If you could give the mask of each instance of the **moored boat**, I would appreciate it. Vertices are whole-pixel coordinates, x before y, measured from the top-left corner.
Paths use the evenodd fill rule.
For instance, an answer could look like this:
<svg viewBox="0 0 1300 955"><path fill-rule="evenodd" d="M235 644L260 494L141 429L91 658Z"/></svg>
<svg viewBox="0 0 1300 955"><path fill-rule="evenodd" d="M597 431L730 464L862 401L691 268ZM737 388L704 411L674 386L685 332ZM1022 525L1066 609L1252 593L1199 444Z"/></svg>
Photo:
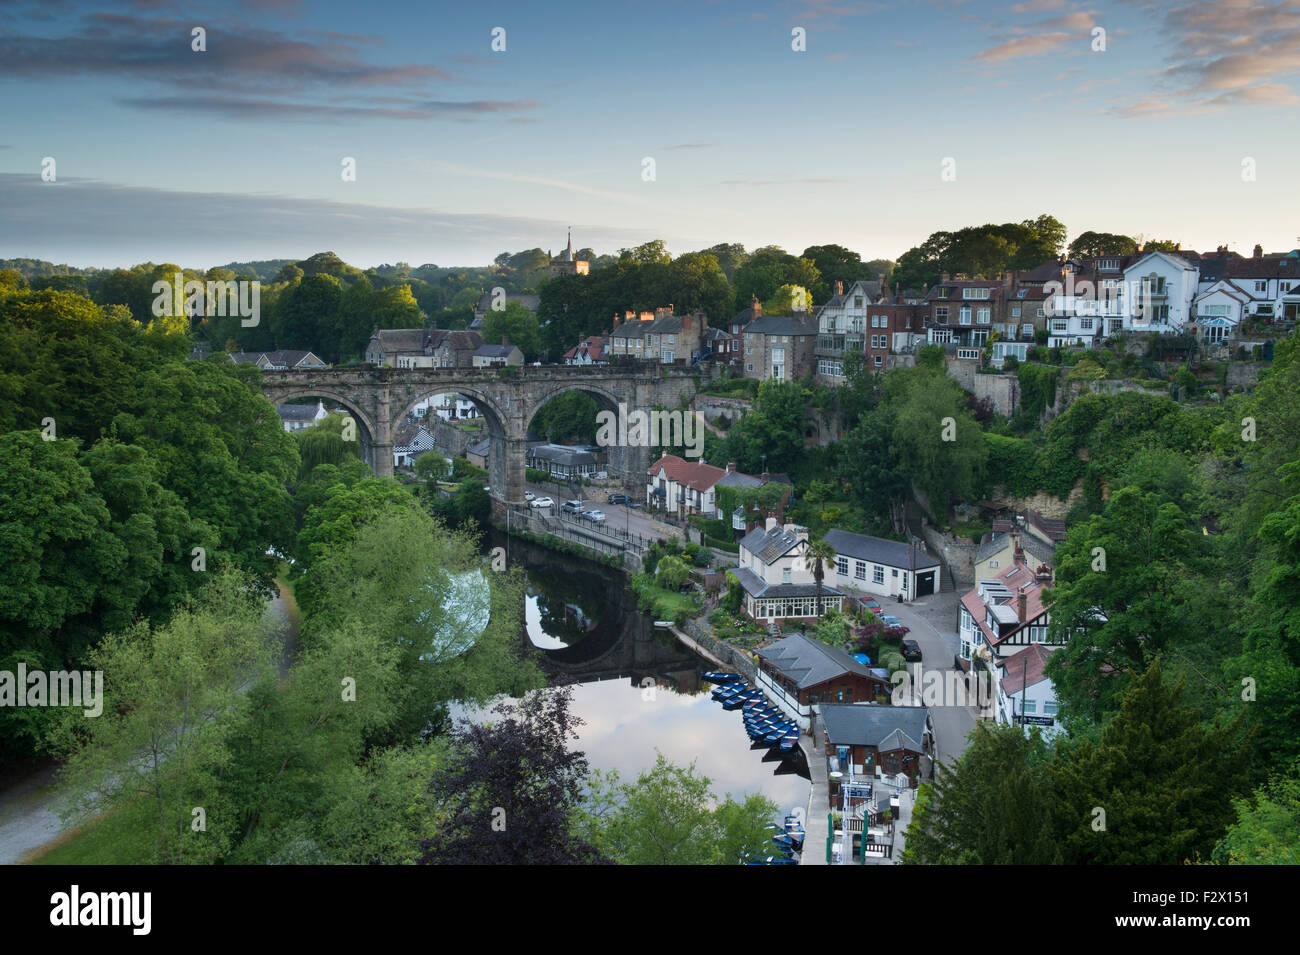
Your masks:
<svg viewBox="0 0 1300 955"><path fill-rule="evenodd" d="M742 679L739 674L720 671L709 671L701 674L702 679L714 684L723 685L733 683Z"/></svg>

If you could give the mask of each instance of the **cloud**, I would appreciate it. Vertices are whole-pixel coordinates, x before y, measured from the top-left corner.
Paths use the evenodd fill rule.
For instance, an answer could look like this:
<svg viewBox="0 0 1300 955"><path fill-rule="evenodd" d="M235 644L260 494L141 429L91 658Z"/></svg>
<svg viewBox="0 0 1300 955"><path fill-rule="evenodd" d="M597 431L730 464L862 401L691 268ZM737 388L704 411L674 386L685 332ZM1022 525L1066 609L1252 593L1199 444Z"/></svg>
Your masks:
<svg viewBox="0 0 1300 955"><path fill-rule="evenodd" d="M1010 39L975 55L974 60L986 62L995 62L1044 55L1055 52L1064 46L1066 42L1077 38L1073 33L1055 32L1022 36Z"/></svg>
<svg viewBox="0 0 1300 955"><path fill-rule="evenodd" d="M743 178L723 180L720 184L727 185L750 186L763 186L797 184L833 184L845 182L844 180L829 178L809 178L775 179L766 180Z"/></svg>
<svg viewBox="0 0 1300 955"><path fill-rule="evenodd" d="M1194 115L1228 106L1272 108L1295 105L1297 96L1285 80L1300 72L1300 4L1293 0L1220 0L1214 3L1182 3L1160 8L1139 2L1143 11L1161 14L1159 32L1172 46L1164 61L1169 65L1155 74L1156 81L1169 89L1119 108L1121 115L1147 115L1152 106L1166 101L1168 112Z"/></svg>
<svg viewBox="0 0 1300 955"><path fill-rule="evenodd" d="M569 221L480 213L450 212L405 206L400 208L272 195L175 191L64 177L56 183L43 183L38 174L0 173L0 257L35 257L93 265L124 265L141 261L181 261L207 266L238 260L302 256L329 247L356 264L401 260L451 263L488 261L502 249L545 245L549 236L563 235ZM635 230L575 225L587 245L616 248L646 241Z"/></svg>
<svg viewBox="0 0 1300 955"><path fill-rule="evenodd" d="M337 106L285 100L281 101L231 96L176 96L172 97L127 97L118 102L135 108L174 112L178 114L212 113L233 120L322 121L345 121L373 118L408 120L451 119L467 119L489 113L515 113L536 108L541 104L529 101L518 102L500 101L413 101L401 108L370 106Z"/></svg>
<svg viewBox="0 0 1300 955"><path fill-rule="evenodd" d="M709 142L691 142L660 147L663 151L705 149L715 148L717 144Z"/></svg>
<svg viewBox="0 0 1300 955"><path fill-rule="evenodd" d="M1018 13L1056 10L1064 8L1066 4L1064 0L1027 0L1027 2L1020 3L1012 6L1012 11Z"/></svg>

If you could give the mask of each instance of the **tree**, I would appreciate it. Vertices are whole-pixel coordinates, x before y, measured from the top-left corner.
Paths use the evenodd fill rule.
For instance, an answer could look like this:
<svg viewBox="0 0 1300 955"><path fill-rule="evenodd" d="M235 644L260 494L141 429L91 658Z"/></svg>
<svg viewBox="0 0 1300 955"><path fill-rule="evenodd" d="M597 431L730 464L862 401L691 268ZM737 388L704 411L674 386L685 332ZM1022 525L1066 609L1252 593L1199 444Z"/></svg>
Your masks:
<svg viewBox="0 0 1300 955"><path fill-rule="evenodd" d="M518 301L508 301L502 310L488 310L482 326L482 333L485 343L496 344L506 339L521 350L526 361L535 361L541 349L541 342L537 316L529 309Z"/></svg>
<svg viewBox="0 0 1300 955"><path fill-rule="evenodd" d="M1128 680L1173 649L1213 644L1214 614L1206 613L1209 590L1200 578L1204 567L1205 538L1177 505L1132 486L1114 491L1104 513L1070 529L1067 539L1058 549L1055 585L1044 594L1051 607L1051 631L1066 645L1054 655L1047 668L1068 711L1096 720L1113 711Z"/></svg>
<svg viewBox="0 0 1300 955"><path fill-rule="evenodd" d="M1224 827L1220 815L1203 811L1205 806L1232 798L1244 789L1243 773L1247 748L1240 734L1241 716L1229 723L1204 725L1198 712L1182 702L1182 680L1172 686L1163 685L1161 664L1157 661L1135 678L1124 694L1121 708L1102 731L1099 741L1083 738L1067 757L1051 764L1056 796L1054 807L1058 841L1067 864L1172 865L1207 859Z"/></svg>
<svg viewBox="0 0 1300 955"><path fill-rule="evenodd" d="M932 373L908 378L905 391L900 397L892 436L900 464L918 488L925 493L935 517L945 517L952 500L969 496L982 486L984 464L988 453L981 431L966 408L965 392L951 378Z"/></svg>
<svg viewBox="0 0 1300 955"><path fill-rule="evenodd" d="M812 262L820 274L820 280L810 291L817 302L826 302L833 294L836 281L842 282L846 291L855 280L877 280L878 275L870 271L870 267L862 262L859 254L839 245L811 246L804 250L802 257Z"/></svg>
<svg viewBox="0 0 1300 955"><path fill-rule="evenodd" d="M918 799L906 837L906 847L902 858L903 864L961 864L1040 865L1060 864L1063 860L1052 829L1052 791L1043 769L1046 750L1037 732L1027 737L1020 727L977 722L967 749L952 767L941 762L936 766L936 780L925 801Z"/></svg>
<svg viewBox="0 0 1300 955"><path fill-rule="evenodd" d="M689 579L690 569L684 560L679 557L670 555L663 558L658 562L656 573L659 585L670 590L680 590Z"/></svg>
<svg viewBox="0 0 1300 955"><path fill-rule="evenodd" d="M778 806L757 793L738 804L729 797L716 808L709 778L698 774L693 763L685 768L670 764L660 753L653 768L640 774L634 785L620 784L617 773L604 774L596 780L595 791L586 802L575 829L621 865L716 865L738 864L748 855L766 855L771 845L768 826Z"/></svg>
<svg viewBox="0 0 1300 955"><path fill-rule="evenodd" d="M1251 798L1239 798L1233 803L1237 818L1213 850L1212 858L1215 863L1234 865L1300 865L1300 780L1293 774L1277 778L1255 791Z"/></svg>
<svg viewBox="0 0 1300 955"><path fill-rule="evenodd" d="M816 590L815 605L815 616L822 617L822 595L825 570L834 562L836 555L833 547L823 538L809 541L805 554L805 567L813 572Z"/></svg>
<svg viewBox="0 0 1300 955"><path fill-rule="evenodd" d="M55 739L56 750L67 757L63 774L68 787L63 816L68 822L103 813L114 842L155 863L216 862L235 838L235 808L220 794L220 774L230 764L229 740L251 702L246 691L270 674L276 650L274 635L262 621L262 608L247 580L232 572L217 576L196 602L181 609L167 625L153 630L145 622L106 637L90 657L90 667L106 674L102 714L87 720L79 709L67 710ZM203 807L206 829L194 828L193 806Z"/></svg>
<svg viewBox="0 0 1300 955"><path fill-rule="evenodd" d="M603 863L607 860L594 845L572 831L589 766L583 754L568 749L582 721L570 713L572 690L562 689L532 692L517 703L501 703L492 710L501 717L491 725L462 723L452 731L453 763L430 781L430 790L438 804L446 807L447 819L422 845L421 864L538 865Z"/></svg>
<svg viewBox="0 0 1300 955"><path fill-rule="evenodd" d="M1138 250L1137 241L1130 237L1111 233L1087 231L1078 235L1068 247L1067 254L1072 258L1086 258L1100 256L1121 256L1133 254Z"/></svg>

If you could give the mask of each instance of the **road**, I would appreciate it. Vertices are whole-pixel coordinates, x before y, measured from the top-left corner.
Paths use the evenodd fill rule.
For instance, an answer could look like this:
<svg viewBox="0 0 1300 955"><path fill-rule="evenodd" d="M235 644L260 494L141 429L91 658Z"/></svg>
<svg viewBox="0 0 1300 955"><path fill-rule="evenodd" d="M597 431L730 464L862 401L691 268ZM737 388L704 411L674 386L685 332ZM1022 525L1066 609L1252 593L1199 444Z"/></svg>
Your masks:
<svg viewBox="0 0 1300 955"><path fill-rule="evenodd" d="M643 509L632 509L622 505L607 504L607 498L610 493L626 493L636 501L636 491L626 491L613 483L608 488L595 487L577 488L567 485L547 482L543 483L528 483L526 488L538 496L550 497L556 505L546 513L560 517L560 508L564 501L581 497L587 510L598 509L607 515L606 527L652 540L663 538L682 538L682 530L657 520Z"/></svg>
<svg viewBox="0 0 1300 955"><path fill-rule="evenodd" d="M953 671L953 660L958 651L960 643L956 630L960 594L953 592L941 592L907 604L880 598L883 613L896 615L911 630L907 638L916 640L922 650L922 661L907 666L915 682L923 678L918 673L918 667L926 671ZM937 761L950 762L966 750L969 734L973 729L977 718L975 707L961 705L930 706L934 729ZM945 675L944 683L949 686L951 682Z"/></svg>

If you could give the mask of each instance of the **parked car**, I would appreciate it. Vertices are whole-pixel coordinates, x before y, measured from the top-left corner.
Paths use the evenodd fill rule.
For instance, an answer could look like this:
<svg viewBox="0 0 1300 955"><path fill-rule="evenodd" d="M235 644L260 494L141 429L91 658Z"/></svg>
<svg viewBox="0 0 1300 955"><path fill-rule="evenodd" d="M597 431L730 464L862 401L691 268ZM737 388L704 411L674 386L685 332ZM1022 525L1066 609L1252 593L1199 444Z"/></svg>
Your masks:
<svg viewBox="0 0 1300 955"><path fill-rule="evenodd" d="M537 496L533 492L527 491L524 496L526 501L532 501Z"/></svg>
<svg viewBox="0 0 1300 955"><path fill-rule="evenodd" d="M569 513L581 513L584 505L582 500L575 499L564 502L562 506L562 510Z"/></svg>
<svg viewBox="0 0 1300 955"><path fill-rule="evenodd" d="M882 615L881 618L882 622L887 626L892 627L901 627L902 623L901 619L893 615Z"/></svg>
<svg viewBox="0 0 1300 955"><path fill-rule="evenodd" d="M554 506L554 501L548 497L541 497L530 500L530 507L535 508L550 508Z"/></svg>
<svg viewBox="0 0 1300 955"><path fill-rule="evenodd" d="M627 495L622 493L614 493L609 495L607 501L611 504L628 504L631 502L631 498Z"/></svg>
<svg viewBox="0 0 1300 955"><path fill-rule="evenodd" d="M866 608L874 614L878 616L882 613L882 607L876 600L871 600L865 603Z"/></svg>
<svg viewBox="0 0 1300 955"><path fill-rule="evenodd" d="M902 642L902 653L904 660L913 662L922 660L922 653L917 640L907 639Z"/></svg>
<svg viewBox="0 0 1300 955"><path fill-rule="evenodd" d="M601 511L595 509L590 511L582 511L580 514L581 517L594 523L602 523L606 521L606 515Z"/></svg>

